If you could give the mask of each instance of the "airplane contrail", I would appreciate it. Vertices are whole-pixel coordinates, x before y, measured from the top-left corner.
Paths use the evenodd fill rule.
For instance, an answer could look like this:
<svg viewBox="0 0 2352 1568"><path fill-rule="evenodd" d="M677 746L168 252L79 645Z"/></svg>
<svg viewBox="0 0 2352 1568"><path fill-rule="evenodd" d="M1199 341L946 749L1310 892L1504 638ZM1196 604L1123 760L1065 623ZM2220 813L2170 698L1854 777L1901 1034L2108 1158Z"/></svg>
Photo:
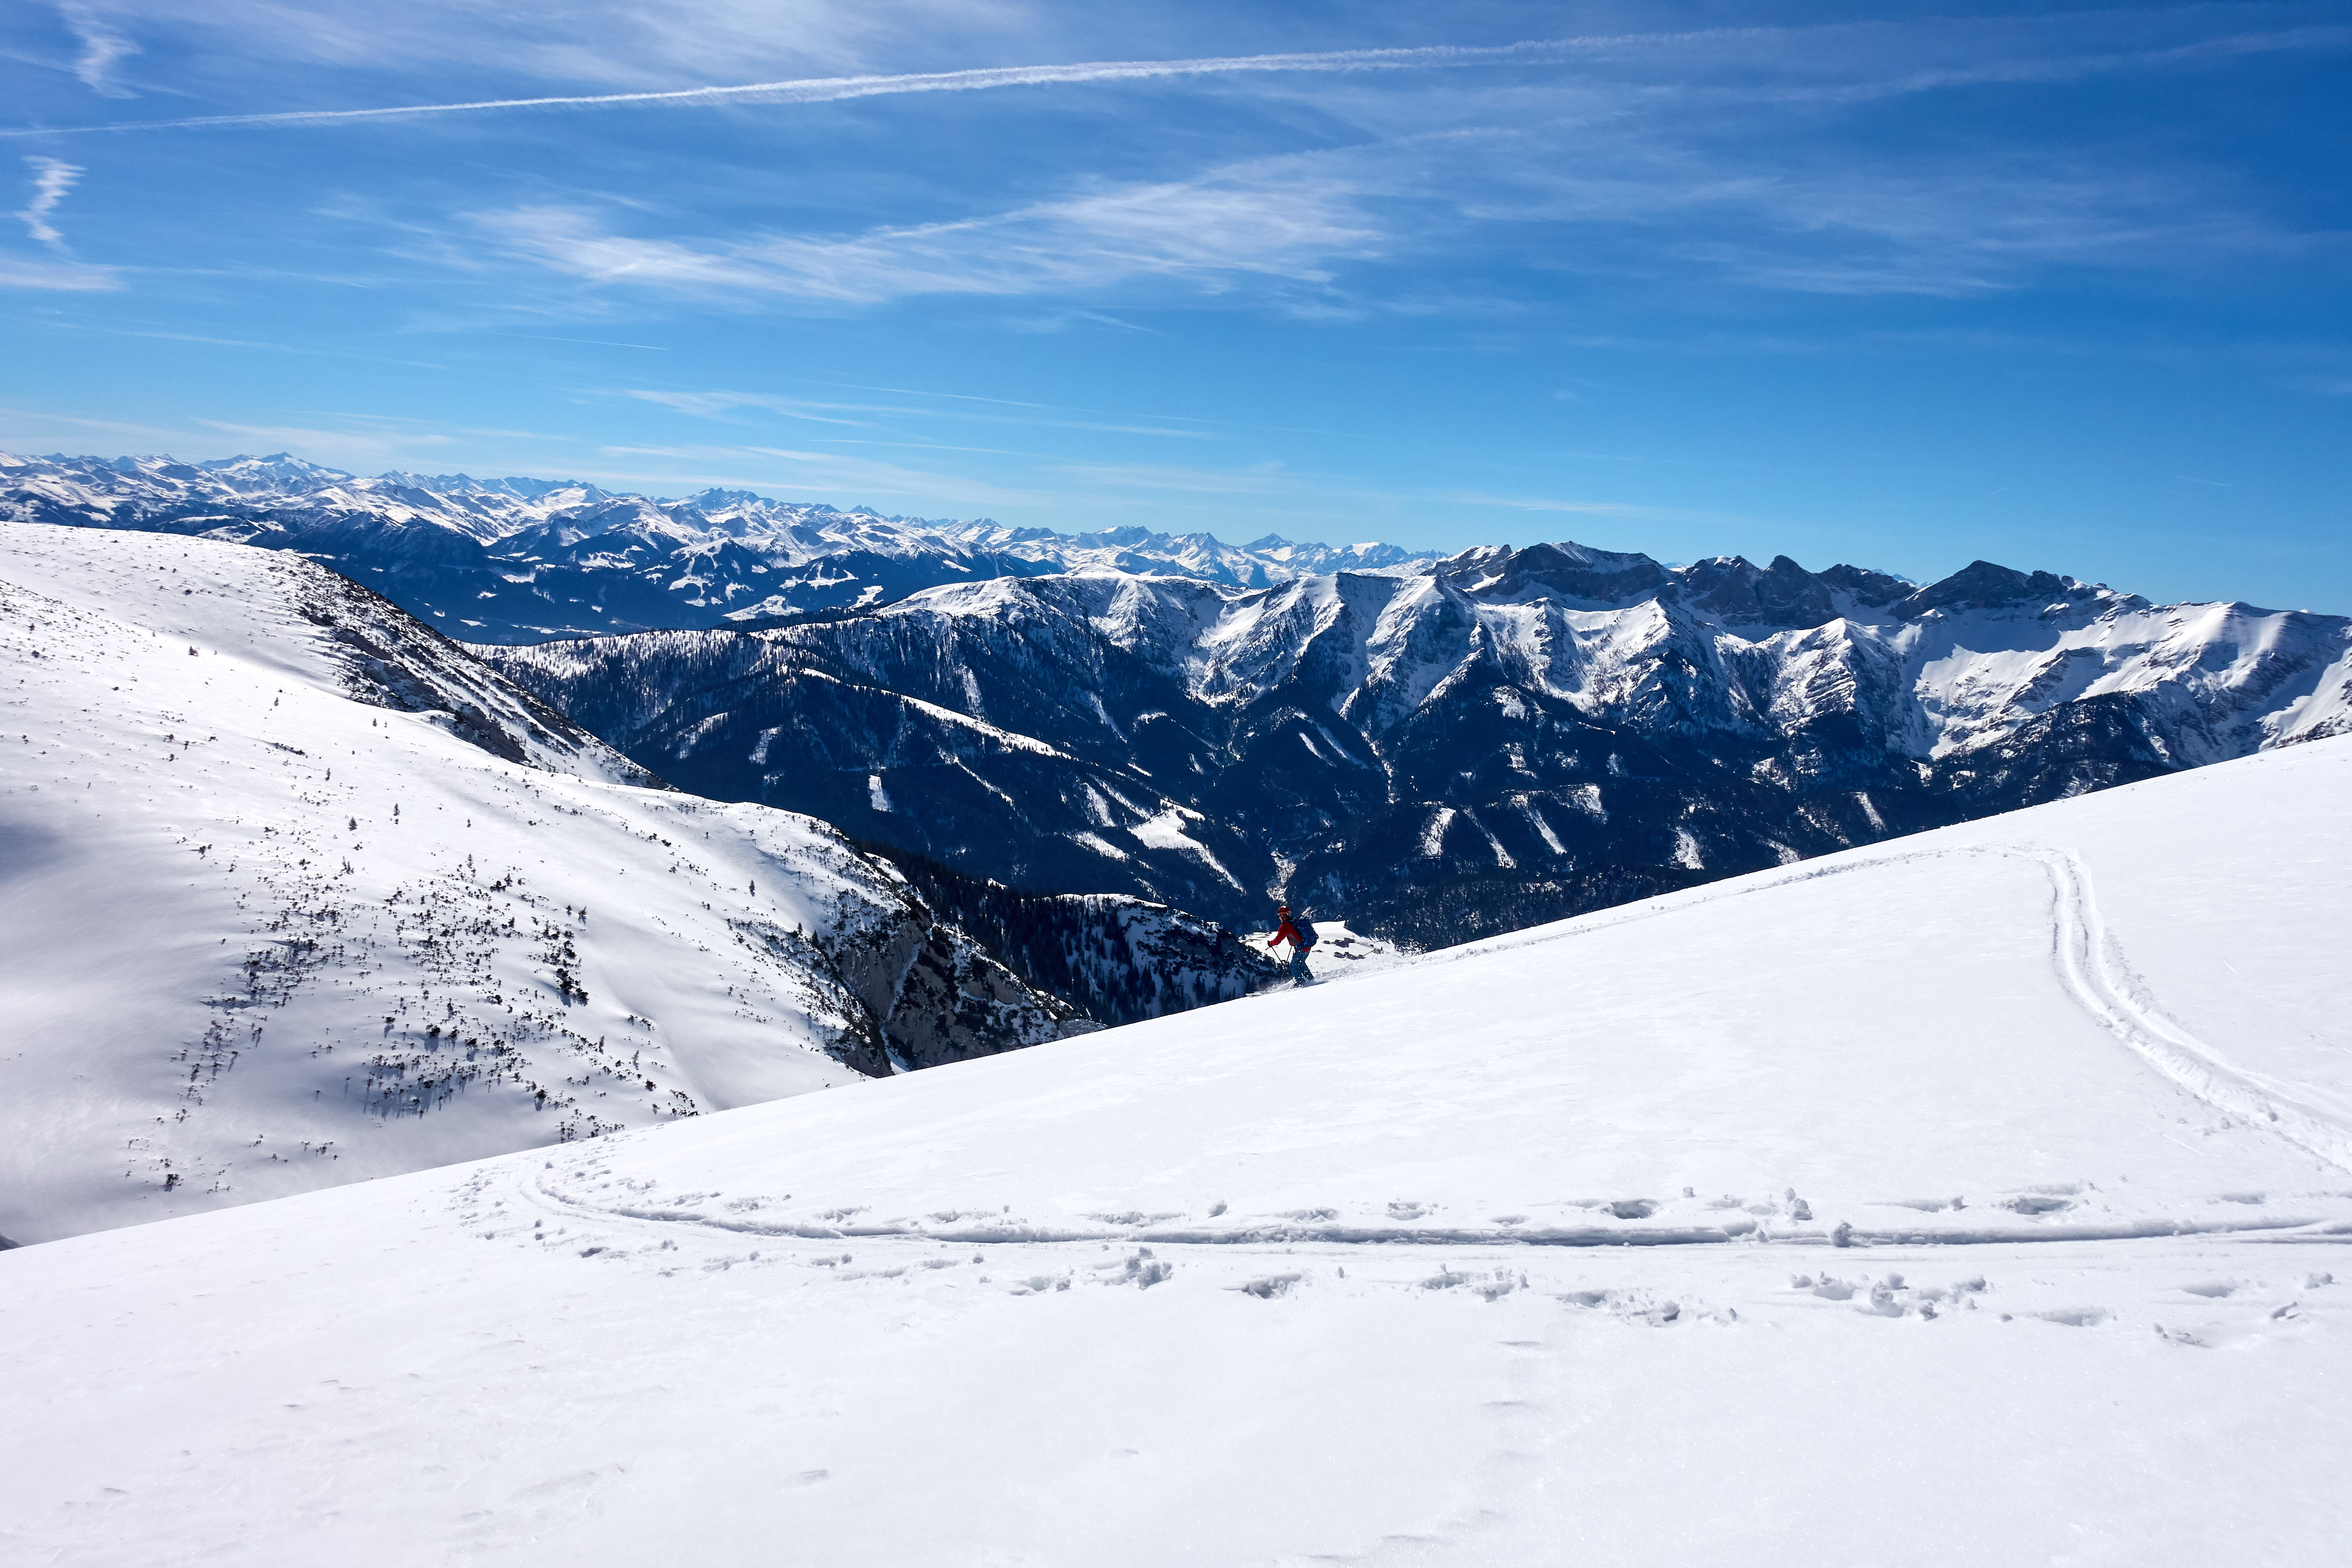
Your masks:
<svg viewBox="0 0 2352 1568"><path fill-rule="evenodd" d="M814 104L865 97L1054 84L1263 72L1325 72L1561 63L1624 44L1683 42L1779 32L1772 28L1738 28L1528 41L1501 46L1385 48L1167 60L1114 61L968 69L944 72L806 79L658 91L541 97L358 109L218 115L79 126L0 129L0 139L173 129L315 124L523 109L661 104L692 105L743 100Z"/></svg>

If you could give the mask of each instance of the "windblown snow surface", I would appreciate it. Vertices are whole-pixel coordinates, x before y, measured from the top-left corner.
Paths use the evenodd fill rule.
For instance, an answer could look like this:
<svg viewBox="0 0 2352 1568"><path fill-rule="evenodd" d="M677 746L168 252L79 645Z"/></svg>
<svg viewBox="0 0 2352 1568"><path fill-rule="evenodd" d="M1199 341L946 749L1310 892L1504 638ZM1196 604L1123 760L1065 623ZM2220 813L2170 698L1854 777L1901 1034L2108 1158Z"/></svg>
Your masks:
<svg viewBox="0 0 2352 1568"><path fill-rule="evenodd" d="M2336 1562L2352 1519L2352 739L2313 743L1740 879L1401 963L1339 984L1279 992L1030 1050L557 1148L0 1254L0 1335L11 1349L0 1543L21 1563L1196 1564L2200 1564Z"/></svg>
<svg viewBox="0 0 2352 1568"><path fill-rule="evenodd" d="M888 1073L892 1050L955 1055L962 1019L985 1014L992 1045L1058 1037L1066 1015L920 913L900 881L812 819L638 785L650 776L379 598L299 558L209 541L0 523L0 1235L21 1244L548 1144Z"/></svg>

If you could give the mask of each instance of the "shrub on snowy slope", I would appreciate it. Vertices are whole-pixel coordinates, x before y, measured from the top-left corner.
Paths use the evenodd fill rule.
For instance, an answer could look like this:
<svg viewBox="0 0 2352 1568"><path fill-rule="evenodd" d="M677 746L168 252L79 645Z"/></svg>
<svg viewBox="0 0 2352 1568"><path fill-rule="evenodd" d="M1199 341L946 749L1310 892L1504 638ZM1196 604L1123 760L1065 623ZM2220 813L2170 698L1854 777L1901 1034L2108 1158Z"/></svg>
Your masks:
<svg viewBox="0 0 2352 1568"><path fill-rule="evenodd" d="M0 1234L32 1240L532 1146L1039 1042L1086 1026L937 920L906 882L817 822L761 806L716 805L670 789L378 597L297 556L173 536L0 524L0 984L12 1001L14 1050L0 1061Z"/></svg>

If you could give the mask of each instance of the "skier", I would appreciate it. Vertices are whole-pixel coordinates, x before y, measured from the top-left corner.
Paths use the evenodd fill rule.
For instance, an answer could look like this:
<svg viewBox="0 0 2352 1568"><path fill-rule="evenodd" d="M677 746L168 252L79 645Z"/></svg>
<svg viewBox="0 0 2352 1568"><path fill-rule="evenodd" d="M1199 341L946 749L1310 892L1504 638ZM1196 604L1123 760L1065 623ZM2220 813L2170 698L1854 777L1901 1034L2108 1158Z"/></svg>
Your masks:
<svg viewBox="0 0 2352 1568"><path fill-rule="evenodd" d="M1294 951L1289 963L1289 973L1296 984L1305 984L1312 982L1307 964L1307 955L1317 940L1314 925L1303 913L1295 920L1286 903L1277 908L1278 926L1267 944L1270 950L1286 940L1292 943Z"/></svg>

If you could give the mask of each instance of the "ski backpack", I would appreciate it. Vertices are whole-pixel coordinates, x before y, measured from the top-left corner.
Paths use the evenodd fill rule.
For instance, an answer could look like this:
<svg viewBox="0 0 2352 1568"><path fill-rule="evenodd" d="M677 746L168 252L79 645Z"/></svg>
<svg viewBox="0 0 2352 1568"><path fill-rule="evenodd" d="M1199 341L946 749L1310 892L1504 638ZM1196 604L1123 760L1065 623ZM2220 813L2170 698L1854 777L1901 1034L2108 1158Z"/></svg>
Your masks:
<svg viewBox="0 0 2352 1568"><path fill-rule="evenodd" d="M1291 916L1292 922L1297 932L1297 950L1303 952L1316 944L1318 936L1314 924L1304 913Z"/></svg>

